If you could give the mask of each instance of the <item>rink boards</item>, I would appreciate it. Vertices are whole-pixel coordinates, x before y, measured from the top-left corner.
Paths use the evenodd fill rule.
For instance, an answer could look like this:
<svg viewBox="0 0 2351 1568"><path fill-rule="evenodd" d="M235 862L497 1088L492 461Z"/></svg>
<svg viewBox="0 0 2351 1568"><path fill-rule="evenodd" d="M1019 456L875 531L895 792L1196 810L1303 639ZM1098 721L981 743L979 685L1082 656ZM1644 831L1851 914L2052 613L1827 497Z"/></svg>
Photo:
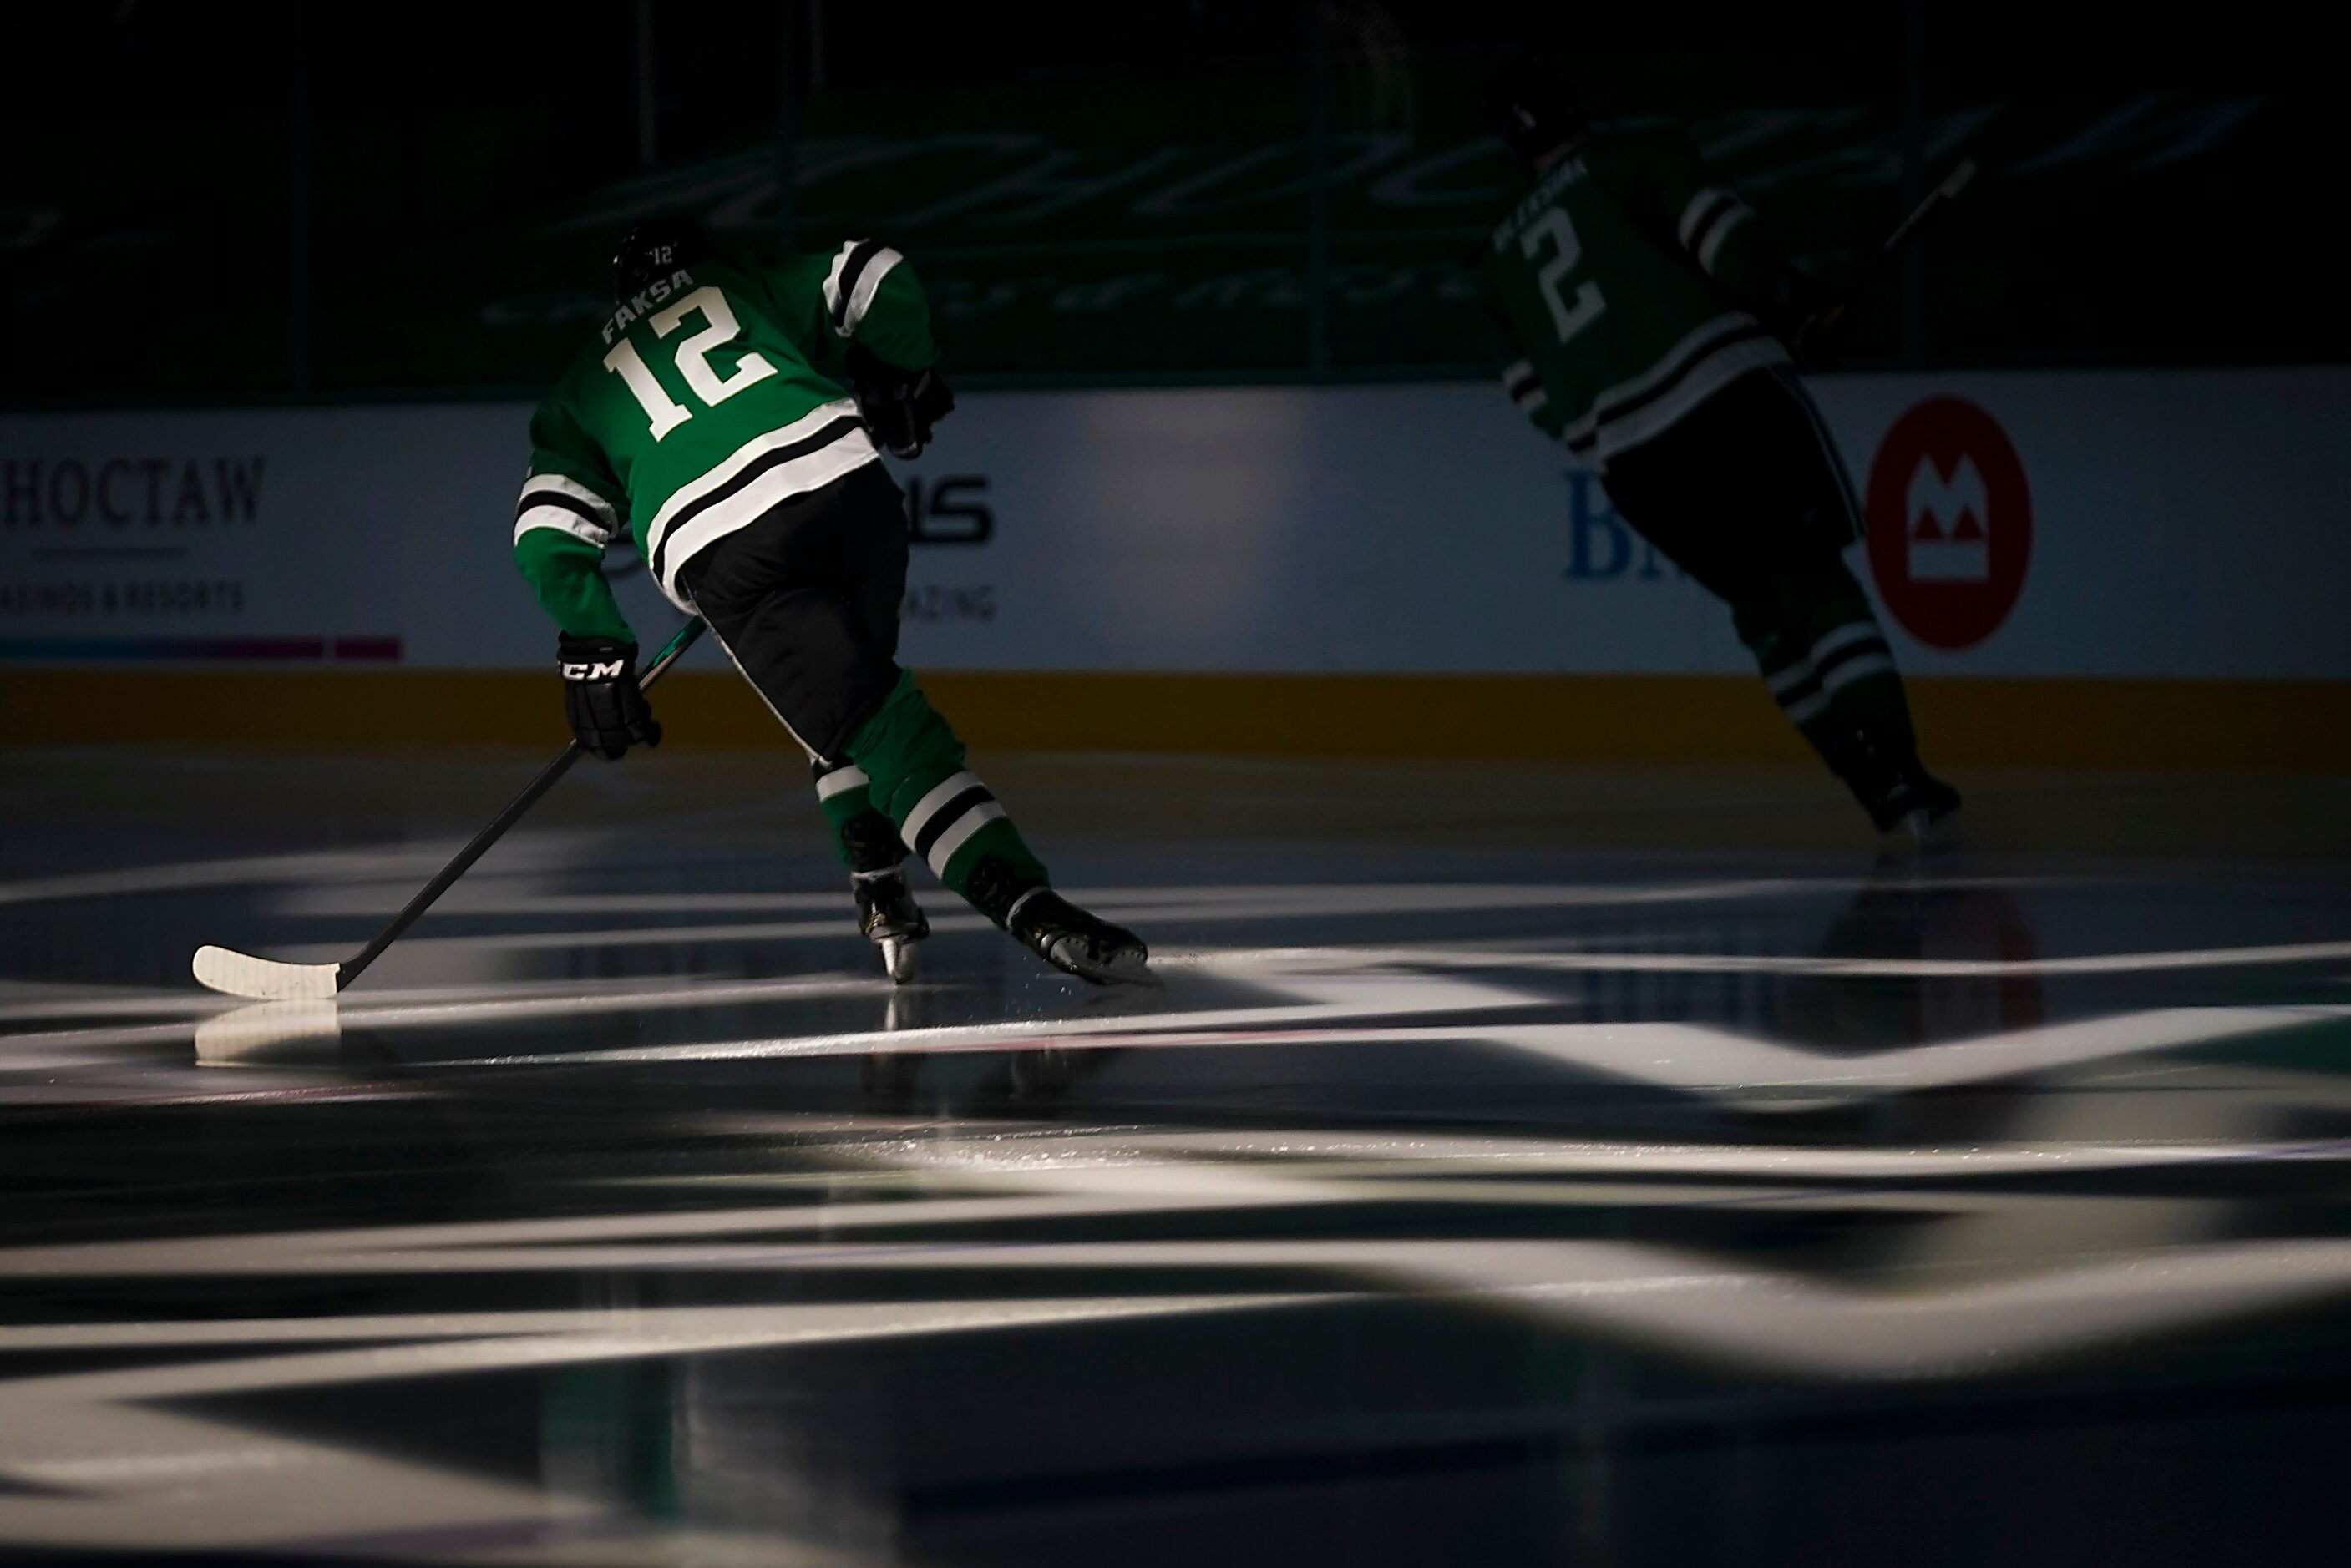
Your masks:
<svg viewBox="0 0 2351 1568"><path fill-rule="evenodd" d="M1333 753L1687 757L1792 755L1719 607L1624 528L1593 472L1522 425L1495 386L972 393L925 460L900 467L915 525L904 649L983 744ZM2351 370L2322 369L1824 377L1813 389L1872 527L1852 561L1872 587L1939 749L1975 761L2351 764L2351 649L2335 606L2351 569L2335 459L2351 427ZM546 727L548 633L507 555L528 407L507 403L64 415L0 419L0 689L37 738L489 739ZM768 721L719 674L682 674L665 700L681 740L768 740ZM632 560L622 567L623 599L646 637L675 618Z"/></svg>

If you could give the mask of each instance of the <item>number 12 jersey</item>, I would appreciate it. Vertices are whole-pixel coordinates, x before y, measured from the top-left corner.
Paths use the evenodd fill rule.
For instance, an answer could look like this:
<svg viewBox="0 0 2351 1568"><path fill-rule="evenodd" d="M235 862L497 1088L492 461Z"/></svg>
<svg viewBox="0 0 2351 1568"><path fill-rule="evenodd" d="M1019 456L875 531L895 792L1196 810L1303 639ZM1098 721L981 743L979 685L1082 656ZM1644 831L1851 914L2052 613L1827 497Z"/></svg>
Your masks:
<svg viewBox="0 0 2351 1568"><path fill-rule="evenodd" d="M532 418L530 468L517 508L514 542L517 566L565 632L633 639L600 569L603 552L625 526L664 593L684 607L676 575L690 556L796 494L817 489L880 457L849 390L848 349L855 342L897 368L919 370L936 359L925 300L912 268L890 248L861 239L828 254L797 254L770 268L715 260L677 270L617 306Z"/></svg>

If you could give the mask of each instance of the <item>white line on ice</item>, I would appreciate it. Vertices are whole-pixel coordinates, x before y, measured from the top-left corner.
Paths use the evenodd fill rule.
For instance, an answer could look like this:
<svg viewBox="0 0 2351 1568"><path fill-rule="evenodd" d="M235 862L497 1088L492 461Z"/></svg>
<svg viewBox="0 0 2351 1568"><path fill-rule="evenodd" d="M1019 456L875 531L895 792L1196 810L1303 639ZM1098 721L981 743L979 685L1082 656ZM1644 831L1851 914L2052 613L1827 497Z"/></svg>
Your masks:
<svg viewBox="0 0 2351 1568"><path fill-rule="evenodd" d="M1418 884L1331 885L1143 889L1139 898L1122 888L1076 889L1072 895L1108 918L1135 921L1239 922L1298 919L1485 912L1523 909L1656 906L1849 889L1861 885L1856 879L1765 878L1662 885ZM587 929L528 930L410 938L402 945L404 952L584 950L723 942L840 940L852 932L844 918L685 925L647 925ZM348 941L273 947L265 955L289 961L316 962L347 956ZM938 931L984 930L989 923L975 914L952 912L932 917Z"/></svg>

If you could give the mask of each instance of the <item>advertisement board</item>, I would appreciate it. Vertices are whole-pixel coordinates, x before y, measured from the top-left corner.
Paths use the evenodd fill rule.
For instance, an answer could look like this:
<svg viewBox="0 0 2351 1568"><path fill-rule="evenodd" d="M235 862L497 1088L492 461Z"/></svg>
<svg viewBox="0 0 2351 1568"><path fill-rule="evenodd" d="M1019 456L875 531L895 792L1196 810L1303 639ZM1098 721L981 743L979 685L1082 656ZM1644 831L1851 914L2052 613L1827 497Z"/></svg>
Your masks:
<svg viewBox="0 0 2351 1568"><path fill-rule="evenodd" d="M928 670L1301 673L1733 674L1750 668L1721 609L1622 524L1597 475L1520 422L1497 388L1442 385L972 394L922 461L899 465L915 541L906 607L906 660ZM1826 377L1814 389L1873 524L1851 559L1878 596L1904 667L1920 675L2351 680L2351 649L2335 600L2351 570L2338 469L2351 427L2351 370ZM552 632L512 570L508 546L528 408L496 404L16 417L0 421L0 660L16 666L541 669ZM632 557L611 564L625 603L647 637L675 619Z"/></svg>

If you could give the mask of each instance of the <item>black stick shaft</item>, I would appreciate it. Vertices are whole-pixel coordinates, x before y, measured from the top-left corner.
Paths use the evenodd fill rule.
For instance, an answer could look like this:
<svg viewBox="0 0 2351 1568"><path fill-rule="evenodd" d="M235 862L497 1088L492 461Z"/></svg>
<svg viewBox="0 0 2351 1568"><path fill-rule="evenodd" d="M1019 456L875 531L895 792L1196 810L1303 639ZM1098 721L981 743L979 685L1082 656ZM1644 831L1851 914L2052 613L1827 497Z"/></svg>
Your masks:
<svg viewBox="0 0 2351 1568"><path fill-rule="evenodd" d="M1964 159L1907 214L1873 256L1863 275L1838 309L1846 310L1862 296L1936 212L1959 195L1974 178L1976 168L1972 159Z"/></svg>
<svg viewBox="0 0 2351 1568"><path fill-rule="evenodd" d="M400 937L503 836L586 753L575 739L490 823L471 839L358 955L339 966L337 990L346 987ZM650 687L701 634L706 624L698 617L688 621L661 650L639 678L640 689Z"/></svg>

